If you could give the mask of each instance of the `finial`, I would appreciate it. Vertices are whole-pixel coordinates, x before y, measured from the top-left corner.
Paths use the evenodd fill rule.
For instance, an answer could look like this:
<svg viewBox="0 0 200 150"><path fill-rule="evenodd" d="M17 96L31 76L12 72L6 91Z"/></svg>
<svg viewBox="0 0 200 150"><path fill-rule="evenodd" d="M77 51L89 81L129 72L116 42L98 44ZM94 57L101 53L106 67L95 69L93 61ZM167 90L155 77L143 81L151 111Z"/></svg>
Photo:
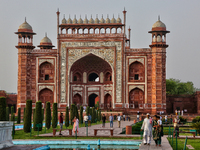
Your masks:
<svg viewBox="0 0 200 150"><path fill-rule="evenodd" d="M85 18L87 18L87 14L85 14Z"/></svg>
<svg viewBox="0 0 200 150"><path fill-rule="evenodd" d="M69 13L69 17L70 19L70 15Z"/></svg>
<svg viewBox="0 0 200 150"><path fill-rule="evenodd" d="M74 18L76 19L76 14Z"/></svg>
<svg viewBox="0 0 200 150"><path fill-rule="evenodd" d="M59 8L57 8L57 12L59 12Z"/></svg>
<svg viewBox="0 0 200 150"><path fill-rule="evenodd" d="M96 18L98 18L98 14L96 14Z"/></svg>
<svg viewBox="0 0 200 150"><path fill-rule="evenodd" d="M81 14L80 17L81 19Z"/></svg>
<svg viewBox="0 0 200 150"><path fill-rule="evenodd" d="M102 13L102 17L103 19L103 15Z"/></svg>
<svg viewBox="0 0 200 150"><path fill-rule="evenodd" d="M125 12L125 8L124 6L124 10Z"/></svg>
<svg viewBox="0 0 200 150"><path fill-rule="evenodd" d="M91 17L92 19L92 14Z"/></svg>
<svg viewBox="0 0 200 150"><path fill-rule="evenodd" d="M47 37L47 32L45 32L45 37Z"/></svg>
<svg viewBox="0 0 200 150"><path fill-rule="evenodd" d="M118 13L118 18L120 18L120 15Z"/></svg>
<svg viewBox="0 0 200 150"><path fill-rule="evenodd" d="M25 18L25 23L26 21L26 16Z"/></svg>
<svg viewBox="0 0 200 150"><path fill-rule="evenodd" d="M65 14L64 13L63 18L65 18Z"/></svg>
<svg viewBox="0 0 200 150"><path fill-rule="evenodd" d="M160 15L158 15L158 21L160 21Z"/></svg>
<svg viewBox="0 0 200 150"><path fill-rule="evenodd" d="M113 13L113 17L114 19L114 15Z"/></svg>
<svg viewBox="0 0 200 150"><path fill-rule="evenodd" d="M107 18L109 18L109 15L107 13Z"/></svg>

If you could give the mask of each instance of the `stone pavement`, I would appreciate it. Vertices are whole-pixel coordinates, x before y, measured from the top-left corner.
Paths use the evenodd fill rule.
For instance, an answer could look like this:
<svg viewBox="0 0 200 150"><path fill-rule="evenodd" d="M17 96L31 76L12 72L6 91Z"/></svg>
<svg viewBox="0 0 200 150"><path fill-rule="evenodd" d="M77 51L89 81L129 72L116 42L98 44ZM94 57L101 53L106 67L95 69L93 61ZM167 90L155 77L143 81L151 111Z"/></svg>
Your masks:
<svg viewBox="0 0 200 150"><path fill-rule="evenodd" d="M14 145L14 146L2 149L5 150L32 150L46 145Z"/></svg>
<svg viewBox="0 0 200 150"><path fill-rule="evenodd" d="M167 139L167 136L163 136L162 138L161 147L155 145L155 143L152 139L151 141L151 145L150 146L146 145L143 144L143 141L139 149L140 150L173 150Z"/></svg>
<svg viewBox="0 0 200 150"><path fill-rule="evenodd" d="M118 126L118 122L115 121L113 124L113 136L125 136L127 137L127 135L123 134L119 134L121 133L123 128L125 128L125 127L133 124L133 121L121 121L121 125L119 129ZM88 136L92 137L93 135L94 137L94 129L101 129L101 128L103 129L110 129L110 123L106 123L104 128L102 126L102 124L94 125L93 125L90 127L88 127ZM101 130L97 132L97 136L106 136L106 137L110 136L110 131L108 130L104 130L106 131L102 130L101 132ZM80 129L79 127L79 131L77 135L78 136L86 136L86 127L81 127ZM67 130L63 130L62 132L62 136L69 136L69 131ZM45 134L41 134L38 136L53 136L53 134L52 133L49 133ZM59 132L60 131L56 132L56 136L59 136ZM74 132L73 134L72 132L72 136L75 136ZM133 135L128 135L128 136L132 136Z"/></svg>

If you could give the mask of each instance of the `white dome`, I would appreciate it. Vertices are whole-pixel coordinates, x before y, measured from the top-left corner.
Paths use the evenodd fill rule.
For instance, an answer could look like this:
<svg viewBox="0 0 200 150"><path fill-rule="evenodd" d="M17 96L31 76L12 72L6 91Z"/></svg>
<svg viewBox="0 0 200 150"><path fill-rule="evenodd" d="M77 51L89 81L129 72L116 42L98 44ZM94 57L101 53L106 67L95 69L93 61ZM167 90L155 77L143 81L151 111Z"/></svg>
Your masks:
<svg viewBox="0 0 200 150"><path fill-rule="evenodd" d="M114 18L114 14L112 20L111 18L111 23L116 23L116 19Z"/></svg>
<svg viewBox="0 0 200 150"><path fill-rule="evenodd" d="M42 43L53 43L51 41L47 36L47 35L39 42Z"/></svg>
<svg viewBox="0 0 200 150"><path fill-rule="evenodd" d="M91 19L89 21L90 24L93 24L94 22L94 21L92 17L91 15Z"/></svg>
<svg viewBox="0 0 200 150"><path fill-rule="evenodd" d="M94 24L98 24L99 23L99 19L97 17L94 22L96 23Z"/></svg>
<svg viewBox="0 0 200 150"><path fill-rule="evenodd" d="M84 22L84 24L88 24L88 20L86 16L85 17L83 24Z"/></svg>
<svg viewBox="0 0 200 150"><path fill-rule="evenodd" d="M72 21L70 17L69 18L67 21L68 24L72 24Z"/></svg>
<svg viewBox="0 0 200 150"><path fill-rule="evenodd" d="M103 17L103 14L102 17L100 21L100 23L105 23L105 21Z"/></svg>
<svg viewBox="0 0 200 150"><path fill-rule="evenodd" d="M19 26L19 29L28 29L32 30L32 27L26 22L26 18L25 21L25 22Z"/></svg>
<svg viewBox="0 0 200 150"><path fill-rule="evenodd" d="M83 21L80 16L80 19L78 21L79 24L83 24Z"/></svg>
<svg viewBox="0 0 200 150"><path fill-rule="evenodd" d="M64 18L63 17L62 24L67 24L67 20Z"/></svg>
<svg viewBox="0 0 200 150"><path fill-rule="evenodd" d="M73 24L77 24L77 20L75 15L75 18L73 20Z"/></svg>
<svg viewBox="0 0 200 150"><path fill-rule="evenodd" d="M110 20L107 16L106 22L105 20L106 23L110 23Z"/></svg>
<svg viewBox="0 0 200 150"><path fill-rule="evenodd" d="M121 20L118 16L118 19L116 21L117 23L121 23Z"/></svg>
<svg viewBox="0 0 200 150"><path fill-rule="evenodd" d="M152 27L152 28L161 27L166 28L166 25L162 22L160 21L160 17L159 17L157 22L154 23Z"/></svg>

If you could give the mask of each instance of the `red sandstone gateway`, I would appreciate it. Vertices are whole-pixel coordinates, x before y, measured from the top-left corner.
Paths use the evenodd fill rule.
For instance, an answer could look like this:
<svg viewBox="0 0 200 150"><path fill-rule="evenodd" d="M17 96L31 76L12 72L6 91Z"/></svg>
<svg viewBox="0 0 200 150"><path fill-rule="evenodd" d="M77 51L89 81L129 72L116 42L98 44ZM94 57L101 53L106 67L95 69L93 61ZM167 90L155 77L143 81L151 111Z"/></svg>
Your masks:
<svg viewBox="0 0 200 150"><path fill-rule="evenodd" d="M92 18L87 19L87 15L83 20L82 18L76 19L76 17L67 19L63 18L61 24L59 19L60 12L57 10L57 40L58 49L54 49L51 40L46 36L40 41L39 49L35 49L32 43L34 33L32 28L26 21L20 26L17 33L19 40L17 47L18 49L18 88L17 107L25 107L26 99L33 99L33 108L36 102L41 100L45 108L45 101L58 102L59 111L64 111L66 106L73 104L93 107L98 100L101 109L110 110L116 110L134 112L138 111L143 112L155 113L158 111L166 111L166 90L165 86L166 72L166 49L168 46L166 43L166 34L170 32L166 30L166 25L159 20L152 26L152 31L148 32L152 34L152 42L149 48L134 49L130 47L130 27L126 36L126 12L124 9L123 14L124 18L123 23L119 17L115 19L114 15L112 19L101 17Z"/></svg>

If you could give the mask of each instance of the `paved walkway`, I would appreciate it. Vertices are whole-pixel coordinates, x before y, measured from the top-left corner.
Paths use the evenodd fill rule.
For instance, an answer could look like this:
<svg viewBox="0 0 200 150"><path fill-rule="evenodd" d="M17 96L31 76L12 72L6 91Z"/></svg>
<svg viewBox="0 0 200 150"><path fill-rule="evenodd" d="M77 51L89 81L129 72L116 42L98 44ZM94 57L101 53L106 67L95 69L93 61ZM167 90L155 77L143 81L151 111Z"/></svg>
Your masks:
<svg viewBox="0 0 200 150"><path fill-rule="evenodd" d="M121 121L121 125L119 129L118 126L118 122L114 122L113 125L113 136L128 136L124 134L119 134L121 133L123 128L125 128L125 127L133 124L133 121ZM103 129L111 129L109 123L106 123L104 128L102 126L102 124L94 125L93 125L90 127L88 127L88 136L92 137L93 135L94 137L94 129L101 129L101 128ZM97 132L97 136L106 136L106 137L110 136L110 131L108 130L101 130ZM86 127L82 127L78 129L80 130L79 131L77 135L80 136L86 136ZM69 136L69 132L68 130L64 130L63 132L62 130L62 136ZM41 134L38 136L53 136L53 134L52 133L49 133L45 134ZM56 136L59 136L59 132L60 131L56 132ZM72 136L75 136L74 132L73 134L72 132ZM132 136L131 134L130 136Z"/></svg>

